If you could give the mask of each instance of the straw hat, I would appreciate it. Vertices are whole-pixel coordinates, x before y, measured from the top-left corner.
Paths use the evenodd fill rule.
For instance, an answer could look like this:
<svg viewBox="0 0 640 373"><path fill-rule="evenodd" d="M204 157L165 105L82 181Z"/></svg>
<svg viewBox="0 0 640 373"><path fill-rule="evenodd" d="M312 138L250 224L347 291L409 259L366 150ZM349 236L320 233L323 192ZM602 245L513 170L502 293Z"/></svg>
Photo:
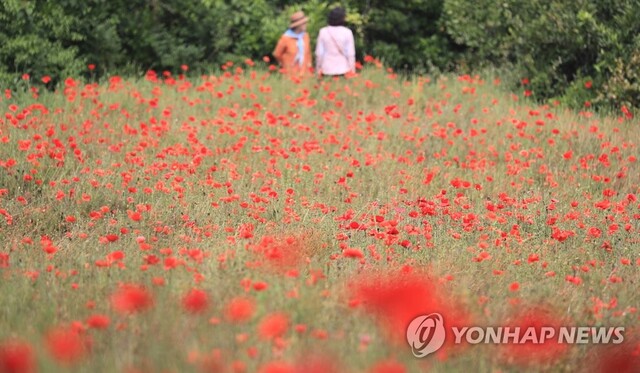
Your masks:
<svg viewBox="0 0 640 373"><path fill-rule="evenodd" d="M305 15L303 11L298 11L294 13L293 13L290 19L290 20L289 28L293 28L292 29L307 23L308 19Z"/></svg>

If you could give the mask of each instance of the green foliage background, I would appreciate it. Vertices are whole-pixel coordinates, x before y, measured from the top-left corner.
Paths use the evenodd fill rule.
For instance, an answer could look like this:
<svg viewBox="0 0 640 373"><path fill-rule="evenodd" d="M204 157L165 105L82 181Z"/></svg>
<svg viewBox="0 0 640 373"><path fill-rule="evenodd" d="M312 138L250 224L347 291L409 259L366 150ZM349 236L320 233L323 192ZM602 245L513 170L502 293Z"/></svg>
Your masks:
<svg viewBox="0 0 640 373"><path fill-rule="evenodd" d="M593 106L640 107L640 23L635 20L640 12L640 0L503 0L499 2L487 0L412 0L395 2L370 0L349 0L339 3L311 0L298 2L284 0L1 0L0 6L0 83L4 87L15 88L26 72L35 83L45 76L52 77L47 86L53 87L67 76L90 75L86 64L95 64L94 77L115 74L142 74L148 70L177 72L184 63L193 73L211 71L228 61L238 62L250 58L257 60L270 53L278 38L286 28L288 17L294 10L303 9L310 18L309 31L313 39L319 28L324 25L328 11L335 5L343 5L348 11L348 26L354 30L359 59L368 54L380 58L387 65L405 73L435 73L446 71L472 72L487 67L503 69L513 88L529 90L535 99L556 100L578 108L587 102ZM523 77L529 81L526 87L520 87Z"/></svg>

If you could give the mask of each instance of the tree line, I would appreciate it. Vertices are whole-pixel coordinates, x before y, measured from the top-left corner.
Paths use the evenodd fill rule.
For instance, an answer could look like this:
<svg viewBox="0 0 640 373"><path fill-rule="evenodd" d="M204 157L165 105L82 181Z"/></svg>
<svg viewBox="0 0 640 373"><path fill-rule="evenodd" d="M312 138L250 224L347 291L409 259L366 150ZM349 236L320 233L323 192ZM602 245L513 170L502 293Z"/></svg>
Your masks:
<svg viewBox="0 0 640 373"><path fill-rule="evenodd" d="M33 83L53 87L68 76L102 77L115 74L124 75L144 74L147 70L176 72L188 66L190 72L208 72L230 61L259 60L269 55L279 37L286 28L290 14L302 8L310 19L308 30L313 40L319 28L325 25L327 12L334 6L341 5L348 10L347 24L354 32L359 60L367 54L382 59L386 65L404 73L474 72L487 67L509 72L505 77L513 87L525 90L536 99L558 101L574 107L593 106L640 107L640 23L635 19L640 12L640 0L414 0L400 1L348 0L338 3L315 0L296 2L288 0L3 0L0 5L0 82L3 88L13 88L26 78Z"/></svg>

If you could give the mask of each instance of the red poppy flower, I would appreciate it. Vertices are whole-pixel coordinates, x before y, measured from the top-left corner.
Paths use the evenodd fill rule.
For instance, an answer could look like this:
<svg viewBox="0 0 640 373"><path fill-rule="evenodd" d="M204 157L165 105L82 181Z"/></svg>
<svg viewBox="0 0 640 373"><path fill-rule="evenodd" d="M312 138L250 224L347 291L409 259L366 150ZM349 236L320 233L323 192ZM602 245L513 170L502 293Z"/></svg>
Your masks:
<svg viewBox="0 0 640 373"><path fill-rule="evenodd" d="M86 322L89 327L96 329L106 329L110 324L110 319L108 316L100 314L94 314L89 317Z"/></svg>
<svg viewBox="0 0 640 373"><path fill-rule="evenodd" d="M182 306L187 312L195 314L204 312L209 305L209 297L207 293L202 290L196 289L191 289L182 299Z"/></svg>
<svg viewBox="0 0 640 373"><path fill-rule="evenodd" d="M264 317L260 322L258 326L258 334L261 338L266 339L273 339L281 337L287 332L289 324L289 318L286 314L282 313L273 313Z"/></svg>
<svg viewBox="0 0 640 373"><path fill-rule="evenodd" d="M519 332L518 341L528 341L524 343L511 343L503 345L499 345L500 358L515 364L523 366L534 366L540 364L546 364L556 361L565 356L568 351L569 346L558 342L558 336L560 332L560 327L567 324L566 320L563 320L550 309L542 306L529 306L522 304L512 314L505 319L503 326L512 328L519 327ZM543 328L552 328L554 331L554 338L549 338L545 340L538 339L534 341L529 341L525 336L532 327L535 331L535 336L543 336Z"/></svg>
<svg viewBox="0 0 640 373"><path fill-rule="evenodd" d="M111 305L117 312L125 314L130 313L136 313L144 311L152 307L154 302L152 295L145 287L134 284L125 284L120 286L118 290L111 296Z"/></svg>
<svg viewBox="0 0 640 373"><path fill-rule="evenodd" d="M10 340L0 343L0 372L5 373L29 373L36 372L37 366L34 353L31 345L21 341L13 340Z"/></svg>
<svg viewBox="0 0 640 373"><path fill-rule="evenodd" d="M227 320L235 323L239 323L247 321L252 318L255 311L255 301L251 298L241 297L237 297L230 300L225 307L224 313Z"/></svg>
<svg viewBox="0 0 640 373"><path fill-rule="evenodd" d="M69 327L59 327L50 331L46 336L45 341L47 349L53 358L60 363L65 364L70 364L75 363L84 358L88 352L89 346L89 340L79 331Z"/></svg>

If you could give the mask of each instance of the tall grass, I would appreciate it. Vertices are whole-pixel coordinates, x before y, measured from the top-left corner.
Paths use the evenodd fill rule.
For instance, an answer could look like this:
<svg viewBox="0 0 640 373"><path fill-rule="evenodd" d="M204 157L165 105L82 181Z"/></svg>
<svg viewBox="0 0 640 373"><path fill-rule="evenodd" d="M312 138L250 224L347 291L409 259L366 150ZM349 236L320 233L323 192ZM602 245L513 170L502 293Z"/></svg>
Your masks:
<svg viewBox="0 0 640 373"><path fill-rule="evenodd" d="M379 68L367 67L355 79L289 79L257 69L195 79L108 81L88 84L71 80L57 91L2 99L0 206L6 218L0 222L1 252L8 258L0 272L0 340L20 339L31 345L41 371L188 371L208 368L266 370L274 360L287 364L324 355L347 371L366 371L391 360L411 371L519 371L524 370L573 371L582 367L593 346L572 346L562 358L523 365L505 357L501 346L469 346L420 360L413 357L407 344L394 342L380 319L363 303L354 302L353 288L377 272L387 276L398 268L412 268L453 298L476 325L500 325L509 321L514 310L545 304L570 325L625 325L628 331L637 324L637 314L639 187L637 122L535 105L520 95L502 91L498 76L439 76L403 80ZM76 353L66 365L53 355L46 337L53 327L71 324L91 346ZM155 301L150 309L134 314L117 313L112 296L124 282L145 285ZM225 316L225 304L238 295L255 299L256 311L247 322L232 323ZM265 316L278 312L288 315L288 329L273 340L262 338L259 329ZM205 291L210 301L202 313L189 314L182 305L182 297L194 287ZM92 329L86 321L93 314L105 315L111 322L105 330ZM123 259L106 259L113 252L124 253ZM255 282L267 283L266 290L254 290ZM400 307L408 300L389 298ZM137 210L140 220L130 218Z"/></svg>

